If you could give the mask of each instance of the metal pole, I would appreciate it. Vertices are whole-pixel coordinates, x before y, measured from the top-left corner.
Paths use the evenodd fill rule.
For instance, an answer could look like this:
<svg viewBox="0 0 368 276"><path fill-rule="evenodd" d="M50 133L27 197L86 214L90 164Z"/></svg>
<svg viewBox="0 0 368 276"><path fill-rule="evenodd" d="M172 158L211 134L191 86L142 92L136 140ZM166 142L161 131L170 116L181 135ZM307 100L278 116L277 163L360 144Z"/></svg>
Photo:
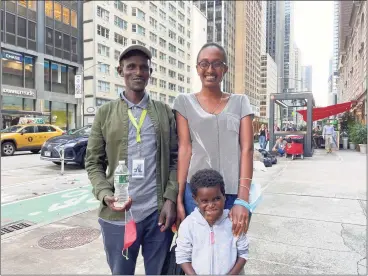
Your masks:
<svg viewBox="0 0 368 276"><path fill-rule="evenodd" d="M60 157L61 163L61 175L64 175L64 146L61 146L60 154L61 158Z"/></svg>

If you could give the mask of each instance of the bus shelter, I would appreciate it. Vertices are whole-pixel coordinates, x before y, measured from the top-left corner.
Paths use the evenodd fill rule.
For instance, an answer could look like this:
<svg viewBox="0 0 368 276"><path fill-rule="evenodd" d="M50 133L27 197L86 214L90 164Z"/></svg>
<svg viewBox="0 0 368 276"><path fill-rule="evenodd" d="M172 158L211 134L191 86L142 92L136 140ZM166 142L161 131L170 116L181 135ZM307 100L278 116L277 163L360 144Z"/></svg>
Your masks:
<svg viewBox="0 0 368 276"><path fill-rule="evenodd" d="M313 127L312 112L315 105L315 101L311 92L301 92L299 93L276 93L270 94L269 113L269 137L269 141L271 149L275 145L276 139L281 136L284 137L288 135L300 135L304 137L304 157L310 157L313 155L312 142L312 135ZM306 107L306 117L307 131L283 131L281 126L280 130L275 130L275 115L276 105L283 109L288 108L286 109L297 107Z"/></svg>

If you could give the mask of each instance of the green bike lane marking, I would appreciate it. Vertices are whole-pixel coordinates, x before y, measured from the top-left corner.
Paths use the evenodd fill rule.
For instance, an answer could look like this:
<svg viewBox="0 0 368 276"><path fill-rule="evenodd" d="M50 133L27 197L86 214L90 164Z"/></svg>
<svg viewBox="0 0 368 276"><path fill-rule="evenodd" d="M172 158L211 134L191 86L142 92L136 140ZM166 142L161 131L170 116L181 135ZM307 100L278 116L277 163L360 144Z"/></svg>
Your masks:
<svg viewBox="0 0 368 276"><path fill-rule="evenodd" d="M90 185L80 187L61 191L41 196L5 204L1 205L1 221L7 223L21 220L25 220L37 223L53 222L71 215L95 209L99 207L99 201L96 200L92 193L92 186Z"/></svg>

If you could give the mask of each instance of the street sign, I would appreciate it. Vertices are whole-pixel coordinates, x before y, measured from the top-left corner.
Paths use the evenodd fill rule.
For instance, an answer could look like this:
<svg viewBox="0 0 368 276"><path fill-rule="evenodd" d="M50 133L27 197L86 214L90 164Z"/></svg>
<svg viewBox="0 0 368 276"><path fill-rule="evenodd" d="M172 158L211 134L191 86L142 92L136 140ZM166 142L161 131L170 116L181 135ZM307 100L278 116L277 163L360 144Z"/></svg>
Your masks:
<svg viewBox="0 0 368 276"><path fill-rule="evenodd" d="M75 75L75 98L82 98L82 75Z"/></svg>

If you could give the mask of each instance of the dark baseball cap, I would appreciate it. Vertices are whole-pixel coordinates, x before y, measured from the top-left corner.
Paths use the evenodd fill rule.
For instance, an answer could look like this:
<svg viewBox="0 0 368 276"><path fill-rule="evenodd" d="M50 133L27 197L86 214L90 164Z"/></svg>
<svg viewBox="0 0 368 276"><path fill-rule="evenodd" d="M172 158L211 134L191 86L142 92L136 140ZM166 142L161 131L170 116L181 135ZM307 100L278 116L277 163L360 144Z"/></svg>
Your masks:
<svg viewBox="0 0 368 276"><path fill-rule="evenodd" d="M128 54L129 52L134 51L139 51L143 53L148 56L148 57L150 61L152 59L152 55L150 51L145 47L141 45L134 44L134 45L129 46L120 54L119 61L120 62L124 56Z"/></svg>

